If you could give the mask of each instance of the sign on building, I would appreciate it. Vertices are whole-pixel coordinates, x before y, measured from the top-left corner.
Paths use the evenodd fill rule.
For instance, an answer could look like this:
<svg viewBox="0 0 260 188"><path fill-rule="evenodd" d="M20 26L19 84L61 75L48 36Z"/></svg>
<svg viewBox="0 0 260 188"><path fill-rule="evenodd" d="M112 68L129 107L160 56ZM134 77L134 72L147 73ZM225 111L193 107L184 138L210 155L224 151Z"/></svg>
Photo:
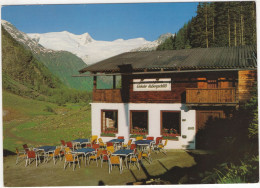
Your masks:
<svg viewBox="0 0 260 188"><path fill-rule="evenodd" d="M134 79L133 82L133 91L171 91L171 78L161 78L157 79Z"/></svg>

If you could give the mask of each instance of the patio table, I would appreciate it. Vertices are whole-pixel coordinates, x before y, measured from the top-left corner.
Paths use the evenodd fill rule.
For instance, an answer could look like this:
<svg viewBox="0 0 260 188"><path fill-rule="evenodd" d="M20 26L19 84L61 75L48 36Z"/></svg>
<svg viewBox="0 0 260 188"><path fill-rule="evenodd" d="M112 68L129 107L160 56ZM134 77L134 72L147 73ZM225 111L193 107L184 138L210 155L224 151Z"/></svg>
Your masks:
<svg viewBox="0 0 260 188"><path fill-rule="evenodd" d="M88 155L96 151L94 150L96 149L90 148L83 148L76 150L71 153L76 154L83 154L85 157L85 167L86 165L86 160Z"/></svg>
<svg viewBox="0 0 260 188"><path fill-rule="evenodd" d="M124 141L124 139L113 139L107 142L112 142L116 147L117 149L117 146L122 144Z"/></svg>
<svg viewBox="0 0 260 188"><path fill-rule="evenodd" d="M34 150L39 151L49 152L53 152L56 148L56 146L43 146L35 148L34 149Z"/></svg>
<svg viewBox="0 0 260 188"><path fill-rule="evenodd" d="M44 156L44 162L48 162L46 160L47 157L48 159L48 154L51 153L53 153L55 151L56 147L57 146L40 146L42 147L33 148L33 150L37 152L42 151L44 152L43 158Z"/></svg>
<svg viewBox="0 0 260 188"><path fill-rule="evenodd" d="M86 139L80 138L81 139L76 139L72 141L70 141L74 144L72 145L76 145L77 148L77 145L87 144L92 143L88 140L90 139Z"/></svg>
<svg viewBox="0 0 260 188"><path fill-rule="evenodd" d="M154 143L154 141L152 140L137 140L139 141L135 141L135 144L140 146L142 151L145 150L143 149L147 147L148 146L152 146L150 145Z"/></svg>
<svg viewBox="0 0 260 188"><path fill-rule="evenodd" d="M134 150L125 149L121 149L117 151L112 154L113 155L122 157L126 157L125 158L126 167L128 168L127 159L128 156L132 154L134 154Z"/></svg>

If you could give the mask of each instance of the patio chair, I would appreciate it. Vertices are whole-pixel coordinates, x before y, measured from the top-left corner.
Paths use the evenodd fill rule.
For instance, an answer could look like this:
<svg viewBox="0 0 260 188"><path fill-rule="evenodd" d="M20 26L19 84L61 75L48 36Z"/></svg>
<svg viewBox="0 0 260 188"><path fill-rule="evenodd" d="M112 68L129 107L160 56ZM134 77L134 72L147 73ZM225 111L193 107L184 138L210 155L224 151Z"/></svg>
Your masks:
<svg viewBox="0 0 260 188"><path fill-rule="evenodd" d="M66 166L68 162L70 167L71 163L73 163L73 172L75 170L75 166L76 164L74 163L78 163L80 169L80 161L78 157L78 155L73 154L69 153L67 154L65 154L64 169L65 171L66 167Z"/></svg>
<svg viewBox="0 0 260 188"><path fill-rule="evenodd" d="M102 150L101 157L101 169L102 167L103 161L107 161L108 163L109 159L110 155L111 157L111 152L106 150Z"/></svg>
<svg viewBox="0 0 260 188"><path fill-rule="evenodd" d="M98 136L96 135L92 135L91 139L91 143L94 144L98 143L97 142Z"/></svg>
<svg viewBox="0 0 260 188"><path fill-rule="evenodd" d="M96 161L97 167L98 165L98 161L96 160L101 159L103 150L97 150L97 151L94 155L90 155L88 160L88 164L89 166L90 162L91 159Z"/></svg>
<svg viewBox="0 0 260 188"><path fill-rule="evenodd" d="M141 140L143 140L143 136L137 136L136 139L136 141Z"/></svg>
<svg viewBox="0 0 260 188"><path fill-rule="evenodd" d="M66 155L67 154L72 153L71 149L68 147L67 146L64 150Z"/></svg>
<svg viewBox="0 0 260 188"><path fill-rule="evenodd" d="M94 144L93 143L92 148L95 149L96 152L100 147L99 144Z"/></svg>
<svg viewBox="0 0 260 188"><path fill-rule="evenodd" d="M130 170L130 166L133 162L134 164L132 165L137 164L137 167L139 171L140 169L140 163L142 159L142 152L140 151L137 156L135 153L135 155L131 155L130 158L129 168Z"/></svg>
<svg viewBox="0 0 260 188"><path fill-rule="evenodd" d="M22 151L20 152L17 147L16 150L17 157L16 162L16 166L18 163L20 158L21 159L26 159L27 155L26 156L26 151Z"/></svg>
<svg viewBox="0 0 260 188"><path fill-rule="evenodd" d="M159 150L159 146L162 142L162 139L164 138L160 137L156 137L156 141L155 144L152 145L152 148L155 152L155 150Z"/></svg>
<svg viewBox="0 0 260 188"><path fill-rule="evenodd" d="M72 143L73 142L67 142L66 145L68 147L74 151L74 147Z"/></svg>
<svg viewBox="0 0 260 188"><path fill-rule="evenodd" d="M148 150L144 151L143 150L142 157L143 158L147 159L147 160L149 163L150 165L152 162L151 151L150 147Z"/></svg>
<svg viewBox="0 0 260 188"><path fill-rule="evenodd" d="M131 150L137 149L136 148L136 144L131 144L130 149Z"/></svg>
<svg viewBox="0 0 260 188"><path fill-rule="evenodd" d="M165 146L167 145L168 141L168 139L166 139L163 145L161 142L158 146L159 151L165 153L163 154L168 155L166 153Z"/></svg>
<svg viewBox="0 0 260 188"><path fill-rule="evenodd" d="M30 149L27 144L24 144L23 147L26 153L30 150Z"/></svg>
<svg viewBox="0 0 260 188"><path fill-rule="evenodd" d="M106 145L107 147L112 146L113 146L115 145L111 142L107 142Z"/></svg>
<svg viewBox="0 0 260 188"><path fill-rule="evenodd" d="M85 147L88 148L92 148L92 144L91 143L87 143Z"/></svg>
<svg viewBox="0 0 260 188"><path fill-rule="evenodd" d="M132 141L132 139L130 139L127 144L123 144L123 148L125 148L130 149Z"/></svg>
<svg viewBox="0 0 260 188"><path fill-rule="evenodd" d="M118 136L117 140L118 139L124 139L124 136Z"/></svg>
<svg viewBox="0 0 260 188"><path fill-rule="evenodd" d="M35 160L36 162L36 168L38 165L38 159L40 162L40 159L36 153L35 151L28 151L27 154L25 167L26 167L31 164L31 160Z"/></svg>
<svg viewBox="0 0 260 188"><path fill-rule="evenodd" d="M118 156L111 156L109 159L109 175L112 170L113 165L115 165L119 166L120 174L121 174L123 170L122 160L123 159Z"/></svg>
<svg viewBox="0 0 260 188"><path fill-rule="evenodd" d="M153 139L155 138L150 136L145 139L147 140L155 140Z"/></svg>
<svg viewBox="0 0 260 188"><path fill-rule="evenodd" d="M101 148L105 148L106 146L107 145L103 142L102 138L100 138L98 139L99 143L99 147Z"/></svg>
<svg viewBox="0 0 260 188"><path fill-rule="evenodd" d="M116 152L115 151L114 146L108 146L107 148L107 152L108 151L112 153Z"/></svg>
<svg viewBox="0 0 260 188"><path fill-rule="evenodd" d="M61 140L61 144L62 148L65 148L66 146L66 142L63 140Z"/></svg>
<svg viewBox="0 0 260 188"><path fill-rule="evenodd" d="M52 153L48 154L48 157L52 157L54 162L54 166L56 163L56 158L58 158L59 156L61 162L61 148L56 148L58 149L54 149L56 150Z"/></svg>

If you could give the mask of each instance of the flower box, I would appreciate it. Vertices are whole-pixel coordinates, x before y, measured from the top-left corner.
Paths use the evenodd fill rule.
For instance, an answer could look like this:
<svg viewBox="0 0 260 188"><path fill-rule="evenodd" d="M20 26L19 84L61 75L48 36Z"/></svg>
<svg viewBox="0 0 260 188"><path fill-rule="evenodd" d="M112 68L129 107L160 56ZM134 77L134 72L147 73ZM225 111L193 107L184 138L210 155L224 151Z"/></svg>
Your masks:
<svg viewBox="0 0 260 188"><path fill-rule="evenodd" d="M146 138L146 135L144 134L132 134L131 133L130 138L134 138L142 136L144 138Z"/></svg>
<svg viewBox="0 0 260 188"><path fill-rule="evenodd" d="M107 133L101 133L100 137L101 136L106 137L115 137L117 135L115 133L111 133L105 132Z"/></svg>
<svg viewBox="0 0 260 188"><path fill-rule="evenodd" d="M173 136L162 136L164 140L165 139L178 141L179 139L179 137Z"/></svg>

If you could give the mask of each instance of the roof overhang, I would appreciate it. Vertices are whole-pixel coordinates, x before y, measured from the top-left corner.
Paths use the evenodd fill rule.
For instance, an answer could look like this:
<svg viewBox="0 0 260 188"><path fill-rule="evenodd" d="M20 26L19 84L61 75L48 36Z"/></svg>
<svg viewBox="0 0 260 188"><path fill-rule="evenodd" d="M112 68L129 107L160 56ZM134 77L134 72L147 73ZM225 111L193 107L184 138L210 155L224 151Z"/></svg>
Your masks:
<svg viewBox="0 0 260 188"><path fill-rule="evenodd" d="M132 72L119 72L115 73L111 72L97 73L84 74L76 75L72 75L72 77L84 77L101 76L112 76L129 75L139 75L164 74L168 74L183 73L187 73L204 72L220 72L226 71L224 72L230 71L234 71L251 70L257 70L257 68L232 68L230 69L204 69L186 70L173 70L169 71L165 70L155 71L150 71Z"/></svg>

